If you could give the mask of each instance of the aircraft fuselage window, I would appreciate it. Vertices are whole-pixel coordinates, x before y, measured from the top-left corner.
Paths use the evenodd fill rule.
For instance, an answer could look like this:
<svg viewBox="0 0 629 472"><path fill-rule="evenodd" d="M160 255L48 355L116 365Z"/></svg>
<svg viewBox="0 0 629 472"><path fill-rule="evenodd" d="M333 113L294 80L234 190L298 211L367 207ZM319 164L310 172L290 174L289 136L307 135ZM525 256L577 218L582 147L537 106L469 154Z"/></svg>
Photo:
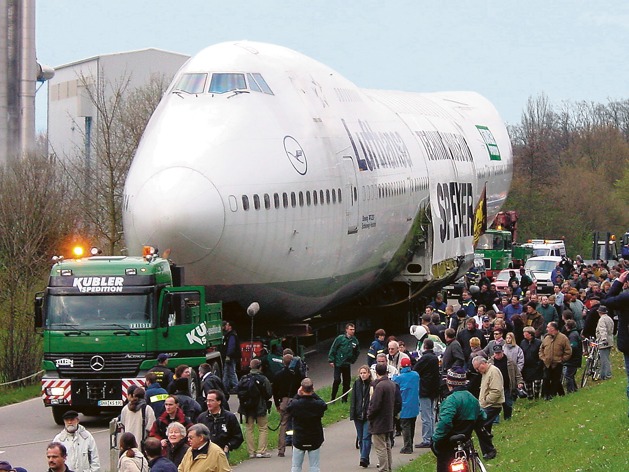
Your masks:
<svg viewBox="0 0 629 472"><path fill-rule="evenodd" d="M332 189L332 203L336 203L336 190L334 189Z"/></svg>
<svg viewBox="0 0 629 472"><path fill-rule="evenodd" d="M267 195L265 192L264 197L264 201L265 209L270 209L271 205L270 201L270 197L268 193Z"/></svg>
<svg viewBox="0 0 629 472"><path fill-rule="evenodd" d="M324 191L322 190L318 191L320 192L320 203L322 206L325 202L324 195Z"/></svg>
<svg viewBox="0 0 629 472"><path fill-rule="evenodd" d="M279 209L280 207L280 200L279 195L278 193L274 193L274 205L276 209Z"/></svg>
<svg viewBox="0 0 629 472"><path fill-rule="evenodd" d="M304 196L302 191L300 191L299 194L299 206L302 207L304 206Z"/></svg>
<svg viewBox="0 0 629 472"><path fill-rule="evenodd" d="M306 202L307 206L311 206L311 196L310 191L306 191Z"/></svg>
<svg viewBox="0 0 629 472"><path fill-rule="evenodd" d="M284 192L282 196L283 200L283 206L284 208L288 208L288 196L286 192Z"/></svg>
<svg viewBox="0 0 629 472"><path fill-rule="evenodd" d="M246 211L250 210L249 209L249 199L247 195L243 195L242 197L243 209Z"/></svg>
<svg viewBox="0 0 629 472"><path fill-rule="evenodd" d="M294 209L296 206L296 196L294 192L291 192L291 205Z"/></svg>
<svg viewBox="0 0 629 472"><path fill-rule="evenodd" d="M318 194L316 190L314 191L313 192L313 203L316 207L318 204Z"/></svg>
<svg viewBox="0 0 629 472"><path fill-rule="evenodd" d="M204 92L206 86L207 78L207 73L190 73L188 74L184 74L179 80L176 86L174 87L173 92L178 92L180 91L192 94L199 94Z"/></svg>
<svg viewBox="0 0 629 472"><path fill-rule="evenodd" d="M260 199L258 194L254 194L253 198L254 202L254 206L255 210L259 210L260 208Z"/></svg>
<svg viewBox="0 0 629 472"><path fill-rule="evenodd" d="M213 72L209 90L210 93L216 93L220 94L236 90L246 90L247 88L244 74L236 73L214 73Z"/></svg>
<svg viewBox="0 0 629 472"><path fill-rule="evenodd" d="M342 196L340 187L337 191L338 197L338 202L341 203L342 203ZM355 187L354 190L355 191L356 191Z"/></svg>
<svg viewBox="0 0 629 472"><path fill-rule="evenodd" d="M329 204L330 204L330 191L328 190L326 190L326 203Z"/></svg>

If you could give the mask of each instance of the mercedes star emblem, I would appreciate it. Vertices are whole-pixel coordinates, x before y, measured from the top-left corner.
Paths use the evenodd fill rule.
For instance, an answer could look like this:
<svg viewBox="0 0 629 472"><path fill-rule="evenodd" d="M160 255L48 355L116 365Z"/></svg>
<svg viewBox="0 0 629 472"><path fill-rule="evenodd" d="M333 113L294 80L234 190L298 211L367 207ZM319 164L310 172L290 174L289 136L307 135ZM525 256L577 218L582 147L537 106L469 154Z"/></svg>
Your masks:
<svg viewBox="0 0 629 472"><path fill-rule="evenodd" d="M94 355L90 360L90 366L92 370L96 371L100 371L104 368L105 362L103 357L99 355Z"/></svg>

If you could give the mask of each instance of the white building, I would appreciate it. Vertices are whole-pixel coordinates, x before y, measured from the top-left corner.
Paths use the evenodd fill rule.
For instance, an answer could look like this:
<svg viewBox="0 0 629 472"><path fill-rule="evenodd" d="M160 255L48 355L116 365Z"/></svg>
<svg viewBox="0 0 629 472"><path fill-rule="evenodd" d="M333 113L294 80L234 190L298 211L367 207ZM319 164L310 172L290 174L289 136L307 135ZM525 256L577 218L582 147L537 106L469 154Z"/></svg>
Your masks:
<svg viewBox="0 0 629 472"><path fill-rule="evenodd" d="M127 91L148 84L152 76L163 76L168 84L176 72L190 56L177 53L151 48L141 50L106 54L55 67L55 77L48 82L48 135L49 151L60 157L80 155L84 153L86 146L86 136L92 135L89 139L93 141L93 134L97 128L95 108L89 98L81 77L89 78L97 90L103 89L110 94L112 90L109 84L120 83L124 76L130 80Z"/></svg>

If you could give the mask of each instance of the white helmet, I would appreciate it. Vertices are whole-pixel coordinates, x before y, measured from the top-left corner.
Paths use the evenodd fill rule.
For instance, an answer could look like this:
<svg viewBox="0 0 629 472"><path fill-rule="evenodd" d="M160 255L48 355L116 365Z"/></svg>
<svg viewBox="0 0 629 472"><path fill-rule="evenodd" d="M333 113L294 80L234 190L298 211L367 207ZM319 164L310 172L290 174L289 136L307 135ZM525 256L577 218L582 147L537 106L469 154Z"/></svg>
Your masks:
<svg viewBox="0 0 629 472"><path fill-rule="evenodd" d="M416 337L417 340L421 342L428 335L428 331L427 330L424 326L418 325L412 325L410 328L410 334Z"/></svg>

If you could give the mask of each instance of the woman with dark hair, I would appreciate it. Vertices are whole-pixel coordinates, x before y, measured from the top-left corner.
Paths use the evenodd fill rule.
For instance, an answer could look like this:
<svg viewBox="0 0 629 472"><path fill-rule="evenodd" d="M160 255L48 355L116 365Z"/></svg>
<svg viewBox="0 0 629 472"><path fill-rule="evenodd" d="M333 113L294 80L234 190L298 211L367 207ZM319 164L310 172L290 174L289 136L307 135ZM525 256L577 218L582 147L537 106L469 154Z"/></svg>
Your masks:
<svg viewBox="0 0 629 472"><path fill-rule="evenodd" d="M131 432L126 432L121 435L119 443L120 455L118 465L118 472L149 472L148 461L139 449L135 436Z"/></svg>
<svg viewBox="0 0 629 472"><path fill-rule="evenodd" d="M369 423L367 417L367 411L369 406L371 393L371 374L369 366L364 365L359 368L359 378L354 382L350 406L350 420L354 422L357 434L357 443L360 450L360 458L359 465L365 468L369 466L369 458L372 444L371 437L369 433Z"/></svg>
<svg viewBox="0 0 629 472"><path fill-rule="evenodd" d="M542 385L543 373L543 363L539 357L539 351L541 344L541 340L536 338L536 333L534 327L526 326L523 331L524 338L520 345L524 355L524 366L521 372L524 380L529 400L540 398Z"/></svg>

